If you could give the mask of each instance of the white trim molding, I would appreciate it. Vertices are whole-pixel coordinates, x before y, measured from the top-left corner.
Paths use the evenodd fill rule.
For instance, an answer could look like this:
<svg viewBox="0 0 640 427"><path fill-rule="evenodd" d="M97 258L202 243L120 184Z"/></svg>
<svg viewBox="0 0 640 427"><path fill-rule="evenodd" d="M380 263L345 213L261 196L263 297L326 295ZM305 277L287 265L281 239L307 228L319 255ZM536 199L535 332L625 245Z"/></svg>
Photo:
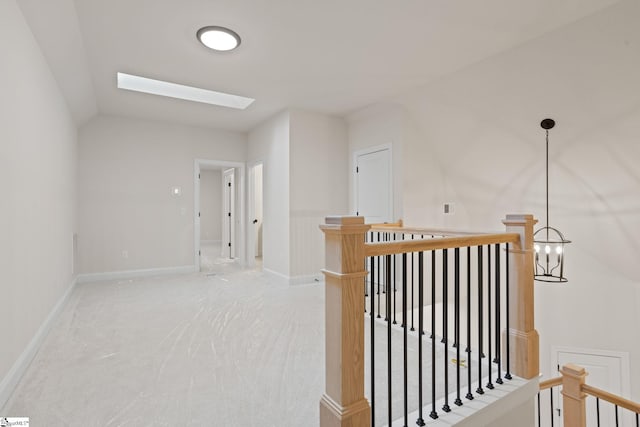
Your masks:
<svg viewBox="0 0 640 427"><path fill-rule="evenodd" d="M324 278L323 274L319 273L318 274L308 275L294 276L289 278L289 282L290 286L305 285L324 282Z"/></svg>
<svg viewBox="0 0 640 427"><path fill-rule="evenodd" d="M311 275L289 276L269 269L263 268L262 271L265 276L273 280L279 284L283 284L292 286L305 285L324 282L324 276L320 273Z"/></svg>
<svg viewBox="0 0 640 427"><path fill-rule="evenodd" d="M77 276L77 282L80 284L95 282L117 280L156 276L177 275L194 273L199 270L193 265L186 265L188 266L183 266L164 268L141 269L137 270L129 270L109 272L82 274Z"/></svg>

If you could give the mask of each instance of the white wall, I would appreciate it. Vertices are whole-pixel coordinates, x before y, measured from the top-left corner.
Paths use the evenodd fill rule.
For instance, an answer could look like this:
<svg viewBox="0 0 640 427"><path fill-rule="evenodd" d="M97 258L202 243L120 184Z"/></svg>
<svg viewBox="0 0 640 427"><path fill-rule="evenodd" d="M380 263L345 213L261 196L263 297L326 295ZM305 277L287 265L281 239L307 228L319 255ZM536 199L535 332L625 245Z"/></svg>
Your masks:
<svg viewBox="0 0 640 427"><path fill-rule="evenodd" d="M313 276L320 277L320 271L324 266L324 236L319 228L327 215L348 215L348 143L346 123L343 119L294 109L290 114L290 196L291 276L300 280Z"/></svg>
<svg viewBox="0 0 640 427"><path fill-rule="evenodd" d="M222 212L223 208L222 199L222 174L220 170L202 170L200 182L200 208L201 218L200 239L208 241L221 241L222 237Z"/></svg>
<svg viewBox="0 0 640 427"><path fill-rule="evenodd" d="M105 116L99 116L80 129L79 166L79 228L80 267L82 273L94 273L193 266L194 252L194 158L243 162L246 155L246 138L244 134L149 121ZM170 189L176 185L182 188L182 197L173 197Z"/></svg>
<svg viewBox="0 0 640 427"><path fill-rule="evenodd" d="M248 136L247 163L252 164L259 162L263 162L263 266L264 270L275 273L288 278L290 273L289 252L289 131L289 112L282 112L253 129ZM253 226L249 220L248 229Z"/></svg>
<svg viewBox="0 0 640 427"><path fill-rule="evenodd" d="M32 357L38 345L28 346L56 305L63 297L73 282L72 261L72 237L76 229L76 179L77 133L66 104L43 56L14 0L0 1L0 51L3 55L0 70L0 178L3 190L0 205L0 297L1 304L0 339L0 409L10 390L12 380L17 380L23 368L27 367L30 347Z"/></svg>
<svg viewBox="0 0 640 427"><path fill-rule="evenodd" d="M632 398L640 400L640 308L640 277L636 259L640 249L640 173L638 167L640 160L640 94L637 77L640 73L640 28L637 24L640 8L638 1L626 0L598 14L456 73L394 100L402 105L418 129L415 141L405 146L405 174L420 184L405 192L404 198L419 201L412 205L405 203L405 216L412 225L442 225L465 229L502 230L500 220L508 213L532 213L544 223L544 132L538 124L546 117L554 118L558 125L551 131L550 194L551 225L561 229L572 242L567 251L567 285L536 284L536 325L541 337L541 370L550 376L555 369L550 359L551 346L558 345L626 352L630 353ZM456 203L456 215L444 218L440 212L442 200ZM424 163L437 159L443 179L438 180ZM390 113L375 121L397 122L396 115ZM350 134L362 139L363 129L350 129ZM368 132L372 134L380 124L370 121Z"/></svg>

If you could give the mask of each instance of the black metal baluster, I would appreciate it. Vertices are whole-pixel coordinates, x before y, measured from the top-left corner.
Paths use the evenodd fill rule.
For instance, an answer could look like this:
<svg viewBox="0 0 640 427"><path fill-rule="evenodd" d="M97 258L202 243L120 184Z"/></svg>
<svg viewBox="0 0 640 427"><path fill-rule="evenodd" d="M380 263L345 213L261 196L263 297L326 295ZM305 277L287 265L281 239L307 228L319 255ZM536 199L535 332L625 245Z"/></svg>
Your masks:
<svg viewBox="0 0 640 427"><path fill-rule="evenodd" d="M377 257L378 267L379 267L377 273L377 289L378 309L377 318L381 318L380 295L380 271L382 270L380 267L381 260L380 256ZM382 241L381 240L381 234L382 233L378 232L378 242Z"/></svg>
<svg viewBox="0 0 640 427"><path fill-rule="evenodd" d="M597 421L597 427L600 427L600 400L597 396L596 399L596 403Z"/></svg>
<svg viewBox="0 0 640 427"><path fill-rule="evenodd" d="M372 258L367 258L365 262L369 264L368 265L367 271L368 271L367 275L364 280L364 313L367 313L367 308L366 301L367 303L367 298L369 295L368 286L368 282L371 283L372 281L371 273L372 265L371 267L372 262ZM369 235L367 234L366 242L368 242L369 238L368 237Z"/></svg>
<svg viewBox="0 0 640 427"><path fill-rule="evenodd" d="M432 348L431 361L432 373L431 377L432 399L432 410L429 416L433 419L437 419L438 415L436 409L436 349L435 326L435 301L436 271L436 255L435 251L431 251L432 256L431 269L431 312L431 344Z"/></svg>
<svg viewBox="0 0 640 427"><path fill-rule="evenodd" d="M488 268L487 275L487 281L488 297L487 301L488 307L487 306L488 332L488 355L487 359L488 375L488 382L486 386L489 389L494 389L494 386L492 382L492 296L491 292L492 278L492 270L491 266L492 262L491 251L491 246L487 245L487 263Z"/></svg>
<svg viewBox="0 0 640 427"><path fill-rule="evenodd" d="M615 423L616 427L620 426L619 425L618 412L618 405L615 405Z"/></svg>
<svg viewBox="0 0 640 427"><path fill-rule="evenodd" d="M426 333L424 329L424 325L423 323L423 328L421 330L421 334L424 335ZM420 273L422 276L424 273L424 272L422 269ZM424 235L421 235L421 239L424 240ZM421 304L421 307L425 306L423 305L425 304ZM422 311L422 308L421 309Z"/></svg>
<svg viewBox="0 0 640 427"><path fill-rule="evenodd" d="M460 252L459 248L454 248L454 284L455 324L455 336L454 340L456 344L456 398L454 402L457 406L461 406L463 404L460 396L460 336L459 322L460 324Z"/></svg>
<svg viewBox="0 0 640 427"><path fill-rule="evenodd" d="M397 324L396 319L396 302L397 298L396 273L396 256L394 253L393 258L393 267L392 265L393 282L393 325ZM393 240L395 243L396 239L396 234L394 231L393 236Z"/></svg>
<svg viewBox="0 0 640 427"><path fill-rule="evenodd" d="M415 306L414 303L414 272L415 256L414 258L415 253L413 251L411 254L411 326L410 330L415 332L414 325L414 315L413 311ZM410 239L414 240L415 235L412 234Z"/></svg>
<svg viewBox="0 0 640 427"><path fill-rule="evenodd" d="M403 385L404 387L403 391L404 403L403 411L404 417L404 427L407 427L408 423L408 354L407 309L407 253L402 253L402 316L403 338Z"/></svg>
<svg viewBox="0 0 640 427"><path fill-rule="evenodd" d="M538 427L541 427L541 413L540 396L540 392L538 392L537 395L537 403L538 415L537 413L538 419Z"/></svg>
<svg viewBox="0 0 640 427"><path fill-rule="evenodd" d="M371 307L370 322L370 373L371 391L370 395L371 403L370 401L371 409L371 427L375 426L375 318L373 315L375 302L373 296L370 300ZM375 257L371 257L371 272L372 278L375 274Z"/></svg>
<svg viewBox="0 0 640 427"><path fill-rule="evenodd" d="M443 292L443 336L442 341L444 345L444 403L442 409L446 412L450 412L451 410L448 403L449 393L448 360L449 356L448 351L449 351L448 344L448 250L443 248L443 282L442 286Z"/></svg>
<svg viewBox="0 0 640 427"><path fill-rule="evenodd" d="M506 371L505 378L511 381L512 377L510 371L510 322L509 318L510 314L510 294L509 263L509 245L507 242L506 249L505 277L506 299L505 303L506 309L506 314L505 318L506 324Z"/></svg>
<svg viewBox="0 0 640 427"><path fill-rule="evenodd" d="M479 394L484 394L484 391L482 387L482 366L483 344L483 267L483 255L482 246L477 246L478 262L478 336L478 387L475 391Z"/></svg>
<svg viewBox="0 0 640 427"><path fill-rule="evenodd" d="M551 410L550 413L551 427L555 426L554 425L554 414L553 395L553 388L549 388L550 396L550 406Z"/></svg>
<svg viewBox="0 0 640 427"><path fill-rule="evenodd" d="M367 313L366 302L366 300L369 295L368 287L367 282L371 283L372 280L371 275L371 262L373 261L369 257L366 261L370 267L367 269L368 273L366 278L365 276L364 285L364 312ZM372 237L371 237L373 232L370 232L365 235L365 241L366 243L370 242Z"/></svg>
<svg viewBox="0 0 640 427"><path fill-rule="evenodd" d="M636 427L640 427L640 414L636 413L635 416L636 414Z"/></svg>
<svg viewBox="0 0 640 427"><path fill-rule="evenodd" d="M495 268L496 272L495 281L495 294L496 302L495 325L495 360L493 361L497 363L497 375L496 384L503 384L501 369L501 330L500 332L501 324L501 260L500 262L501 257L500 244L495 244Z"/></svg>
<svg viewBox="0 0 640 427"><path fill-rule="evenodd" d="M467 345L466 349L467 357L467 369L468 391L466 397L469 401L474 399L472 392L472 378L471 349L471 247L467 247Z"/></svg>
<svg viewBox="0 0 640 427"><path fill-rule="evenodd" d="M389 317L387 320L387 355L388 361L387 365L388 387L387 393L388 399L388 426L392 425L392 365L391 367L392 359L392 336L391 332L392 325ZM385 255L387 264L386 275L386 284L388 287L391 282L391 270L390 265L392 261L392 255ZM392 293L387 291L386 296L386 302L387 314L391 308L391 299Z"/></svg>
<svg viewBox="0 0 640 427"><path fill-rule="evenodd" d="M424 302L423 288L424 282L424 267L423 252L418 252L418 287L419 313L418 326L419 330L418 337L418 418L415 423L419 426L425 426L425 422L423 416L423 387L422 382L423 378L422 365L423 361L422 348L422 342L424 326L423 312Z"/></svg>

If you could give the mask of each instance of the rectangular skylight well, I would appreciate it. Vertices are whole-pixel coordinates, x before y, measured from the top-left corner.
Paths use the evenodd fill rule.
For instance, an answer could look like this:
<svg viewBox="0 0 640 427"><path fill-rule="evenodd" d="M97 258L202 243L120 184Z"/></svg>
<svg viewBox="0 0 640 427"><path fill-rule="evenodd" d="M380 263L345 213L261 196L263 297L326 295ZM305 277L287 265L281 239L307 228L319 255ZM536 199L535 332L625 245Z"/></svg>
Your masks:
<svg viewBox="0 0 640 427"><path fill-rule="evenodd" d="M197 102L238 109L246 109L255 99L199 88L158 80L117 72L117 88L180 99Z"/></svg>

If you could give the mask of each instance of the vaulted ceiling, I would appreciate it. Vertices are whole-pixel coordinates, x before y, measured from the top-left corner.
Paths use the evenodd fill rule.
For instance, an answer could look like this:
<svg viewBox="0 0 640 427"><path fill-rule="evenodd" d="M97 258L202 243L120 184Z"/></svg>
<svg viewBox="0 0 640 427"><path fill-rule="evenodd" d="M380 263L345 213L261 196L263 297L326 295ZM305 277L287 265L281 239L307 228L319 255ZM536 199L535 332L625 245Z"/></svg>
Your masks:
<svg viewBox="0 0 640 427"><path fill-rule="evenodd" d="M78 123L84 123L98 113L143 118L240 131L246 131L284 108L299 108L340 116L348 114L377 101L406 92L588 16L614 4L618 0L408 0L399 2L354 0L342 1L272 0L47 0L19 0L19 4L41 47ZM255 102L245 110L236 110L116 89L116 75L119 71L157 79L255 98ZM233 52L217 53L203 47L196 39L197 29L208 25L222 25L235 30L243 38L240 48Z"/></svg>

